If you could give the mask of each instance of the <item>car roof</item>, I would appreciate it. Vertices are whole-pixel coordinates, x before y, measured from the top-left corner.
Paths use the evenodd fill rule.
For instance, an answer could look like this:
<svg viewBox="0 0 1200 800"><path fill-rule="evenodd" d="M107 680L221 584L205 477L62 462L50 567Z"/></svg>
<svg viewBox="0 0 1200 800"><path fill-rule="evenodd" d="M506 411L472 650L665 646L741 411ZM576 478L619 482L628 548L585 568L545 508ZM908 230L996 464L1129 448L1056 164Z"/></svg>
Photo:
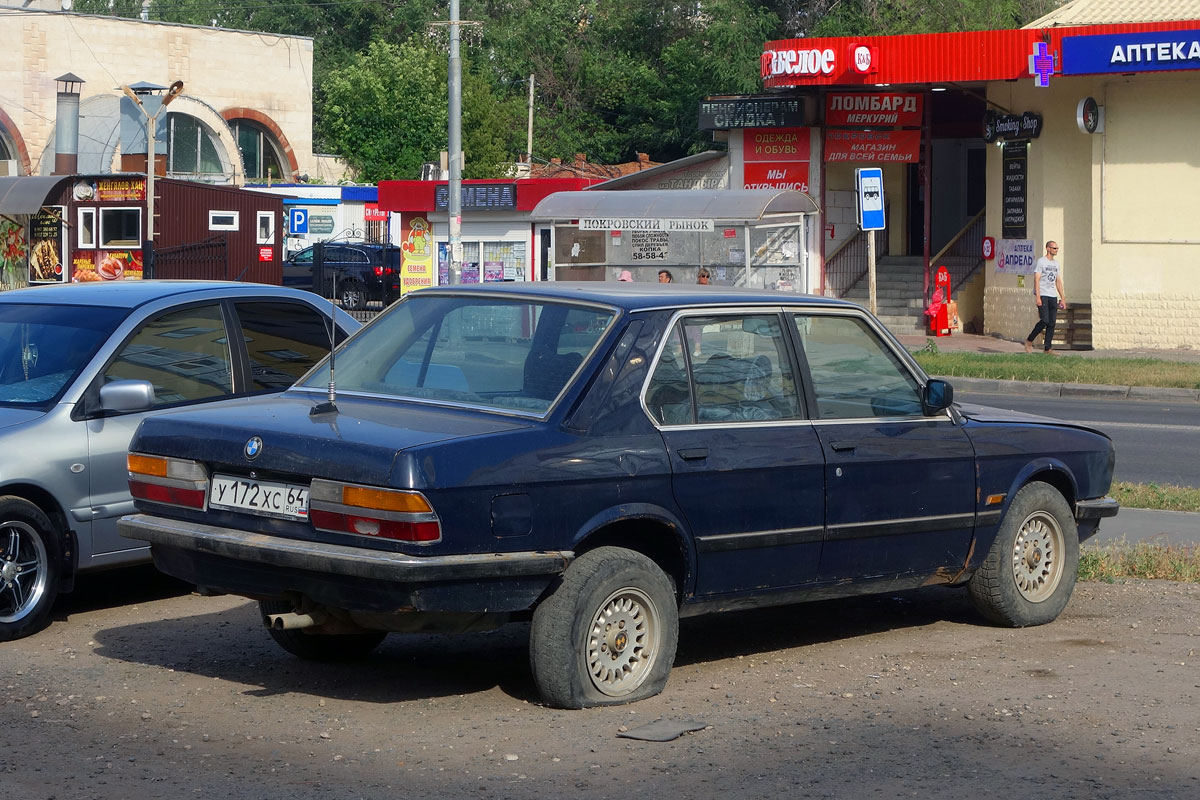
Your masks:
<svg viewBox="0 0 1200 800"><path fill-rule="evenodd" d="M227 297L248 296L264 296L291 297L312 302L317 296L302 290L264 284L226 281L166 280L151 279L123 281L49 284L0 292L0 303L27 303L60 305L98 305L130 309L165 298L174 298L206 292L216 291Z"/></svg>
<svg viewBox="0 0 1200 800"><path fill-rule="evenodd" d="M855 304L840 299L772 290L708 285L670 284L640 282L560 281L540 281L536 282L499 282L431 287L412 293L409 297L431 294L498 294L607 304L631 311L665 308L741 305L792 305L799 304L818 307L857 308Z"/></svg>

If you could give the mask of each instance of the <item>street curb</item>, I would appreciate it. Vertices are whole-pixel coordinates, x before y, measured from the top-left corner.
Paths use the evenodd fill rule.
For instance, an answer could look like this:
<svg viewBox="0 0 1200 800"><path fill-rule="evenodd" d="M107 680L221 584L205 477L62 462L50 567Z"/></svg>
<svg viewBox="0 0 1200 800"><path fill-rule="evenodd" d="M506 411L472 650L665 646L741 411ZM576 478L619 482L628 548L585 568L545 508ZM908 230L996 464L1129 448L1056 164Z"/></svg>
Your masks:
<svg viewBox="0 0 1200 800"><path fill-rule="evenodd" d="M1200 402L1200 390L1182 388L1098 385L1090 384L1034 382L1025 381L943 376L938 377L949 382L959 391L982 393L1016 394L1028 396L1069 397L1091 397L1117 399Z"/></svg>

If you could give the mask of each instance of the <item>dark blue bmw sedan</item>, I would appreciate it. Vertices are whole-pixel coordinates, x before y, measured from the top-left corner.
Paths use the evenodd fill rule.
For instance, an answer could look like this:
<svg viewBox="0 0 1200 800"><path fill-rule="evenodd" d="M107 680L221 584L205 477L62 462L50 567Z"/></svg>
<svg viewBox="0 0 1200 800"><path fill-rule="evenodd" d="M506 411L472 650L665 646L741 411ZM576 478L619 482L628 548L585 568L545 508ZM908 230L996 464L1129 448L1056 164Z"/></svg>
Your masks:
<svg viewBox="0 0 1200 800"><path fill-rule="evenodd" d="M875 317L847 302L773 292L668 285L543 283L475 285L421 290L390 308L288 392L233 408L206 408L144 420L131 446L128 475L139 513L121 519L122 534L150 542L159 569L208 589L257 599L272 637L290 653L315 660L364 655L391 632L480 630L527 618L533 679L547 704L568 708L630 702L662 691L675 656L679 616L937 584L965 586L980 614L999 625L1024 626L1052 622L1064 608L1075 584L1080 543L1118 509L1107 494L1115 464L1112 442L1101 432L1053 420L954 404L949 384L926 376Z"/></svg>

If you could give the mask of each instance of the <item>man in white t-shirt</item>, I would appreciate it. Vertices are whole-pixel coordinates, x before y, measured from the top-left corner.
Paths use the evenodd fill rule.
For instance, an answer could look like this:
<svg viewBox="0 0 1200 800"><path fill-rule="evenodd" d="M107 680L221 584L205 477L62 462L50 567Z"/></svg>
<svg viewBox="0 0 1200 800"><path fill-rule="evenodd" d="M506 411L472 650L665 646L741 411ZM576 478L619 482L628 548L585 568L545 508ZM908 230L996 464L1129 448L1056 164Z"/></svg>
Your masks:
<svg viewBox="0 0 1200 800"><path fill-rule="evenodd" d="M1066 309L1065 294L1061 274L1061 268L1057 260L1059 246L1054 240L1046 242L1046 254L1035 263L1034 294L1039 313L1039 320L1024 342L1025 353L1031 353L1033 349L1033 342L1037 335L1044 331L1044 352L1048 354L1051 350L1058 309Z"/></svg>

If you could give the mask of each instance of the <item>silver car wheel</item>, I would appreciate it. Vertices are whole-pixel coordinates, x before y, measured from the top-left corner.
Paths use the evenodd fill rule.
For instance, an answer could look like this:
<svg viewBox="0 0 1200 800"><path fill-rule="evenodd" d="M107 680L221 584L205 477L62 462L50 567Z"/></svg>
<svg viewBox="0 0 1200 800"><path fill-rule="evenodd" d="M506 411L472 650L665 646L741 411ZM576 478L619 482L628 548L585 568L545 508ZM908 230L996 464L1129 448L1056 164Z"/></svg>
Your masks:
<svg viewBox="0 0 1200 800"><path fill-rule="evenodd" d="M651 671L658 654L659 615L654 603L646 593L634 587L624 587L611 594L600 606L589 628L587 643L587 662L588 672L596 689L610 697L622 696L635 690Z"/></svg>
<svg viewBox="0 0 1200 800"><path fill-rule="evenodd" d="M35 529L23 522L11 521L0 524L0 625L19 622L36 608L47 591L48 581L48 555L42 538Z"/></svg>
<svg viewBox="0 0 1200 800"><path fill-rule="evenodd" d="M1059 583L1063 570L1064 534L1055 517L1048 512L1039 510L1029 515L1022 523L1015 539L1012 557L1012 565L1017 588L1022 597L1033 603L1043 602L1053 594Z"/></svg>

